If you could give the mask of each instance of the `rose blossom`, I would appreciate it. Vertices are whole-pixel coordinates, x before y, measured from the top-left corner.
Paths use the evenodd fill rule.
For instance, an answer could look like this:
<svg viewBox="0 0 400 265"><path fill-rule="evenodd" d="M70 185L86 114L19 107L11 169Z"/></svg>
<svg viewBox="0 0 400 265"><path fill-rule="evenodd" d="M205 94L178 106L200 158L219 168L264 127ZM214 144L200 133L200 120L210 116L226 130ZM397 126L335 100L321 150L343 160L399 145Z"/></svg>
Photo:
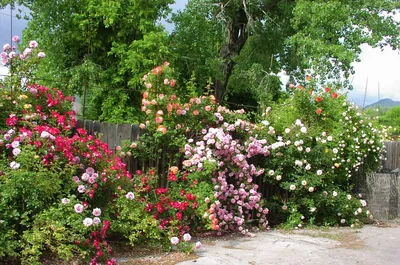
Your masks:
<svg viewBox="0 0 400 265"><path fill-rule="evenodd" d="M77 189L79 193L84 193L86 189L87 188L83 185L79 185Z"/></svg>
<svg viewBox="0 0 400 265"><path fill-rule="evenodd" d="M95 208L94 210L93 208L92 214L97 217L101 215L101 209L99 208Z"/></svg>
<svg viewBox="0 0 400 265"><path fill-rule="evenodd" d="M100 218L96 217L94 218L93 219L93 224L97 225L101 223L101 222Z"/></svg>
<svg viewBox="0 0 400 265"><path fill-rule="evenodd" d="M176 237L172 237L170 240L171 244L176 245L179 243L179 239Z"/></svg>
<svg viewBox="0 0 400 265"><path fill-rule="evenodd" d="M74 207L75 212L79 214L83 212L84 209L83 205L79 204L75 204Z"/></svg>
<svg viewBox="0 0 400 265"><path fill-rule="evenodd" d="M39 44L35 41L33 40L29 42L29 47L32 48L36 48L38 45Z"/></svg>
<svg viewBox="0 0 400 265"><path fill-rule="evenodd" d="M12 41L18 43L20 41L20 37L18 36L13 36L12 39Z"/></svg>
<svg viewBox="0 0 400 265"><path fill-rule="evenodd" d="M132 200L136 197L135 196L133 192L129 192L126 194L126 198Z"/></svg>
<svg viewBox="0 0 400 265"><path fill-rule="evenodd" d="M14 156L18 156L20 154L21 150L18 148L14 148L12 152Z"/></svg>
<svg viewBox="0 0 400 265"><path fill-rule="evenodd" d="M186 232L183 236L183 240L186 242L190 241L191 239L191 235L187 233Z"/></svg>
<svg viewBox="0 0 400 265"><path fill-rule="evenodd" d="M13 160L10 164L10 167L13 169L18 169L20 166L20 164L14 161Z"/></svg>
<svg viewBox="0 0 400 265"><path fill-rule="evenodd" d="M91 218L86 218L83 220L83 224L87 227L91 226L93 223L93 219Z"/></svg>

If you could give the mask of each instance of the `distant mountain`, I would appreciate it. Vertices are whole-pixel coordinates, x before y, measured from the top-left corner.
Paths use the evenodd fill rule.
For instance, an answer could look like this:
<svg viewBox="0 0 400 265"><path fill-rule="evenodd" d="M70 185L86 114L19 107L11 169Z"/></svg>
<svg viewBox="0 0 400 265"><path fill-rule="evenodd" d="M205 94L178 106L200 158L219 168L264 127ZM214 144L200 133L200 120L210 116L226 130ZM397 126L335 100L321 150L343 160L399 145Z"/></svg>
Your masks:
<svg viewBox="0 0 400 265"><path fill-rule="evenodd" d="M365 107L365 109L372 108L377 108L379 105L382 108L389 108L397 106L400 106L400 101L394 101L388 98L380 100L378 102L371 104Z"/></svg>

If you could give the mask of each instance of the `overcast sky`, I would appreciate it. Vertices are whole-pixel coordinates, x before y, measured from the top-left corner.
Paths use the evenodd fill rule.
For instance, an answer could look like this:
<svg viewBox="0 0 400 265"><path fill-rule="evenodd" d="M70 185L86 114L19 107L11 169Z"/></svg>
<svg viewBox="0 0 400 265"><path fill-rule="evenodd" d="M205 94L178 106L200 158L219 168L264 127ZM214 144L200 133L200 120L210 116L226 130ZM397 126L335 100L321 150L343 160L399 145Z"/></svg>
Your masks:
<svg viewBox="0 0 400 265"><path fill-rule="evenodd" d="M361 62L354 64L356 74L354 75L353 84L354 90L350 92L348 98L353 101L358 105L362 106L363 103L367 77L368 79L367 93L366 100L366 105L376 102L378 99L378 83L380 88L380 99L389 98L393 100L400 101L400 52L386 48L383 52L378 48L374 49L367 45L362 46ZM5 43L10 42L11 34L10 30L11 18L9 9L4 9L0 11L0 42L1 46ZM23 28L26 26L27 21L13 18L13 24L12 35L17 35L21 36ZM185 7L187 0L176 0L175 4L171 6L174 12ZM162 22L170 33L173 29L173 25ZM0 74L5 73L6 69L0 65Z"/></svg>

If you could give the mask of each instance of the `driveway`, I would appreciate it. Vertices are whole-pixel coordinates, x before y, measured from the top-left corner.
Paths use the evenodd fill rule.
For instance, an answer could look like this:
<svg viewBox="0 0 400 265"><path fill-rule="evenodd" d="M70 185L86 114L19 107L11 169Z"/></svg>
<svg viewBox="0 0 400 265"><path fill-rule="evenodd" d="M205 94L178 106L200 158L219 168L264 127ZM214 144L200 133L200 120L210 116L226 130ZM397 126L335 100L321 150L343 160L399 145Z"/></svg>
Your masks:
<svg viewBox="0 0 400 265"><path fill-rule="evenodd" d="M253 237L227 237L203 242L202 248L196 251L198 258L178 263L180 265L225 265L264 265L268 264L291 265L300 264L315 265L319 264L330 265L344 264L349 265L357 264L368 265L400 265L400 226L396 223L391 223L384 227L366 226L360 229L343 228L294 230L289 232L281 231L272 231L256 233Z"/></svg>

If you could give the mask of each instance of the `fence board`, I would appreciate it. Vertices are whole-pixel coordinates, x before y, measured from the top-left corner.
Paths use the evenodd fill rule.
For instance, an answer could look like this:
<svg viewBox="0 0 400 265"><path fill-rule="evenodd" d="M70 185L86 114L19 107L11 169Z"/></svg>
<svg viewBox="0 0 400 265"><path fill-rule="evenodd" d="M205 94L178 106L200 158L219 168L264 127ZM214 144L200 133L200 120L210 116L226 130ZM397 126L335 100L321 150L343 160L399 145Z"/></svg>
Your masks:
<svg viewBox="0 0 400 265"><path fill-rule="evenodd" d="M101 130L101 125L100 121L94 121L93 124L93 133L96 134L100 132Z"/></svg>
<svg viewBox="0 0 400 265"><path fill-rule="evenodd" d="M102 141L108 144L108 137L109 139L108 130L109 124L107 123L101 123L100 128L100 132L102 135Z"/></svg>
<svg viewBox="0 0 400 265"><path fill-rule="evenodd" d="M119 142L120 140L118 136L117 129L117 124L109 124L107 132L108 136L108 145L111 150L115 151L117 144L118 140Z"/></svg>
<svg viewBox="0 0 400 265"><path fill-rule="evenodd" d="M76 127L79 128L84 128L84 121L82 120L77 120Z"/></svg>
<svg viewBox="0 0 400 265"><path fill-rule="evenodd" d="M93 121L89 120L85 120L84 123L84 128L87 132L88 134L93 135Z"/></svg>
<svg viewBox="0 0 400 265"><path fill-rule="evenodd" d="M116 130L117 132L117 136L116 145L121 145L123 141L127 140L131 141L132 139L132 125L128 124L117 124Z"/></svg>
<svg viewBox="0 0 400 265"><path fill-rule="evenodd" d="M400 167L400 143L398 142L384 142L386 151L385 156L385 160L382 161L383 170L387 171L391 171Z"/></svg>

